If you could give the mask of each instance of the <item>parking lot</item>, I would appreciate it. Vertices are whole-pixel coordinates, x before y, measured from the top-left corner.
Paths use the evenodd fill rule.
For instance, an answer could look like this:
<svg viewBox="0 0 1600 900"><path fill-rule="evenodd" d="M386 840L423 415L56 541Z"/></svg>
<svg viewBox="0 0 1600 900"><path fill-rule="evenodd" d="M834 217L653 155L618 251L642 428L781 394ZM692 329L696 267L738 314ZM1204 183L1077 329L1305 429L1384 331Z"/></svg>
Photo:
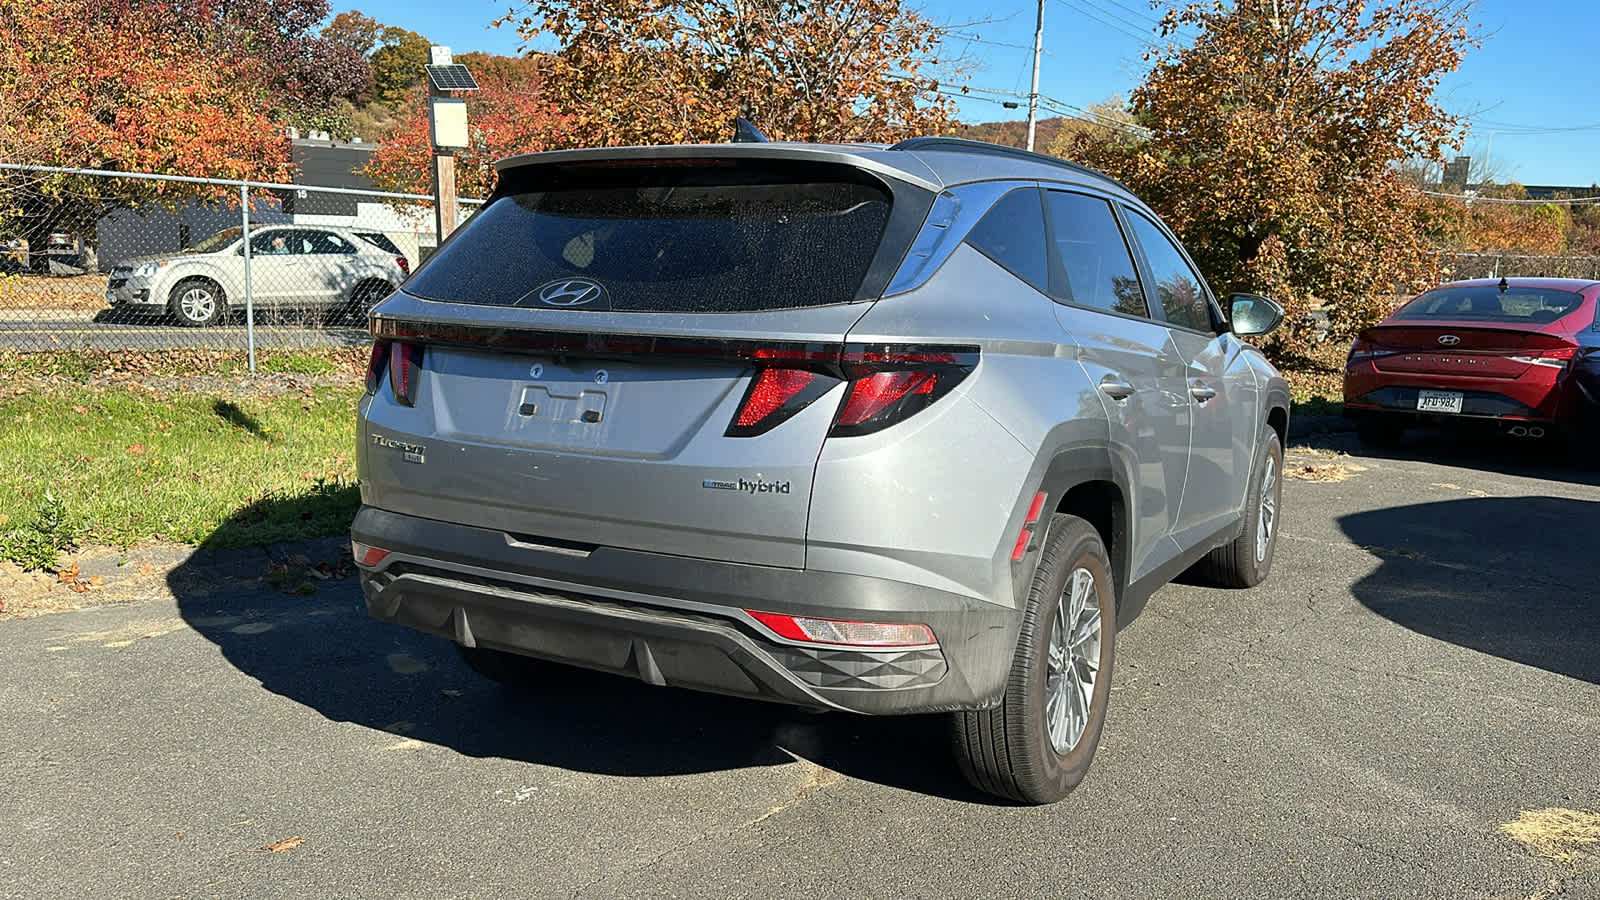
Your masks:
<svg viewBox="0 0 1600 900"><path fill-rule="evenodd" d="M1080 790L1053 808L999 806L967 789L950 760L940 719L863 719L671 691L583 673L520 697L471 674L443 642L366 619L353 579L298 598L245 582L202 592L181 569L171 577L174 597L11 622L0 628L0 696L10 727L0 735L0 896L483 896L1600 897L1600 869L1540 858L1497 829L1530 809L1600 809L1600 625L1593 557L1600 516L1600 470L1571 461L1546 465L1536 444L1469 447L1436 435L1372 457L1339 435L1289 453L1282 540L1272 578L1254 592L1169 585L1120 637L1110 717L1095 766Z"/></svg>

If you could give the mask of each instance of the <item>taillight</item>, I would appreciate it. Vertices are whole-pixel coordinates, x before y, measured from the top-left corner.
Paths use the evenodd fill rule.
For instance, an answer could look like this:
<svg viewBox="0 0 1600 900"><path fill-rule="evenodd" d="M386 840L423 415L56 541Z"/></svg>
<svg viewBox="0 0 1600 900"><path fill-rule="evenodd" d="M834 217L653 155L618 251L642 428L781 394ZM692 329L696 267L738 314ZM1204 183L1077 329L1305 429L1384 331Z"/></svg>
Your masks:
<svg viewBox="0 0 1600 900"><path fill-rule="evenodd" d="M388 369L390 387L395 400L405 406L415 406L423 350L420 345L398 342L389 345L390 349Z"/></svg>
<svg viewBox="0 0 1600 900"><path fill-rule="evenodd" d="M725 435L739 437L763 433L790 417L842 380L848 384L829 433L832 438L870 434L906 419L943 397L975 368L980 354L975 348L898 347L846 345L830 360L814 354L774 350L752 354L761 364Z"/></svg>
<svg viewBox="0 0 1600 900"><path fill-rule="evenodd" d="M890 647L931 645L937 642L929 626L918 623L877 623L811 618L750 610L745 610L749 615L781 637L791 640L813 643L863 647Z"/></svg>
<svg viewBox="0 0 1600 900"><path fill-rule="evenodd" d="M752 380L733 422L726 430L726 436L743 437L765 433L788 419L840 381L834 378L804 369L764 368Z"/></svg>
<svg viewBox="0 0 1600 900"><path fill-rule="evenodd" d="M1376 356L1375 345L1364 337L1358 337L1351 346L1347 360L1347 366L1357 362L1369 360Z"/></svg>
<svg viewBox="0 0 1600 900"><path fill-rule="evenodd" d="M408 277L410 275L409 262L407 258L403 256L396 256L395 262L402 272L403 275Z"/></svg>
<svg viewBox="0 0 1600 900"><path fill-rule="evenodd" d="M353 558L357 565L368 568L375 567L390 555L391 551L365 544L361 542L352 540L352 552Z"/></svg>
<svg viewBox="0 0 1600 900"><path fill-rule="evenodd" d="M377 393L389 353L390 342L378 340L374 342L370 353L366 376L366 388L369 393Z"/></svg>
<svg viewBox="0 0 1600 900"><path fill-rule="evenodd" d="M1508 357L1513 361L1529 365L1553 368L1564 368L1570 360L1576 356L1577 350L1576 346L1565 346L1546 350L1530 354L1526 353Z"/></svg>

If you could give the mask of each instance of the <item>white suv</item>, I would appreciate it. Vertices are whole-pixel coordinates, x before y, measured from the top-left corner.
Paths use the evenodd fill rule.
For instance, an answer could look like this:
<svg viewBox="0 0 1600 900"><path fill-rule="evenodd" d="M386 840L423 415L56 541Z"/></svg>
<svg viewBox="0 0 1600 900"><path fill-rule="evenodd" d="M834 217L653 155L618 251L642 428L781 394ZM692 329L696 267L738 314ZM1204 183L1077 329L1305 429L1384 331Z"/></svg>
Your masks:
<svg viewBox="0 0 1600 900"><path fill-rule="evenodd" d="M392 241L380 232L318 226L284 225L252 229L250 240L250 287L256 309L299 308L346 310L362 317L371 306L389 295L409 274L409 262ZM226 319L229 309L244 309L246 261L241 228L229 228L180 253L145 256L123 261L111 270L105 299L115 309L159 315L169 312L181 325L208 326Z"/></svg>

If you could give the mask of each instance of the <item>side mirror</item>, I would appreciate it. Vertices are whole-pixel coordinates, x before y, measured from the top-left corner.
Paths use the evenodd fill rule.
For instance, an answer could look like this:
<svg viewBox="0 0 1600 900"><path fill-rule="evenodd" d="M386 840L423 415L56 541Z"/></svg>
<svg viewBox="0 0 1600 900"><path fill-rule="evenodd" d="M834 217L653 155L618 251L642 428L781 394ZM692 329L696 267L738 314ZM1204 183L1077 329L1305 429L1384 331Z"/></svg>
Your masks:
<svg viewBox="0 0 1600 900"><path fill-rule="evenodd" d="M1233 333L1241 337L1254 337L1268 334L1277 329L1284 319L1284 309L1273 300L1262 296L1244 293L1234 293L1229 296L1230 318Z"/></svg>

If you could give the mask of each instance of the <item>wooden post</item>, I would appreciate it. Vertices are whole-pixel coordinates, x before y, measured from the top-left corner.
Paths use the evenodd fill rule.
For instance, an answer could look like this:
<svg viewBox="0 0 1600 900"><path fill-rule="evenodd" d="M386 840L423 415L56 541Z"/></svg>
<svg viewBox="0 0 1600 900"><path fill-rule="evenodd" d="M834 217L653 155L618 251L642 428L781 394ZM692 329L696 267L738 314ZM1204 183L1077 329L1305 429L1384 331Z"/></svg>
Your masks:
<svg viewBox="0 0 1600 900"><path fill-rule="evenodd" d="M433 175L437 245L441 245L456 226L458 219L458 207L454 159L453 154L435 149Z"/></svg>

